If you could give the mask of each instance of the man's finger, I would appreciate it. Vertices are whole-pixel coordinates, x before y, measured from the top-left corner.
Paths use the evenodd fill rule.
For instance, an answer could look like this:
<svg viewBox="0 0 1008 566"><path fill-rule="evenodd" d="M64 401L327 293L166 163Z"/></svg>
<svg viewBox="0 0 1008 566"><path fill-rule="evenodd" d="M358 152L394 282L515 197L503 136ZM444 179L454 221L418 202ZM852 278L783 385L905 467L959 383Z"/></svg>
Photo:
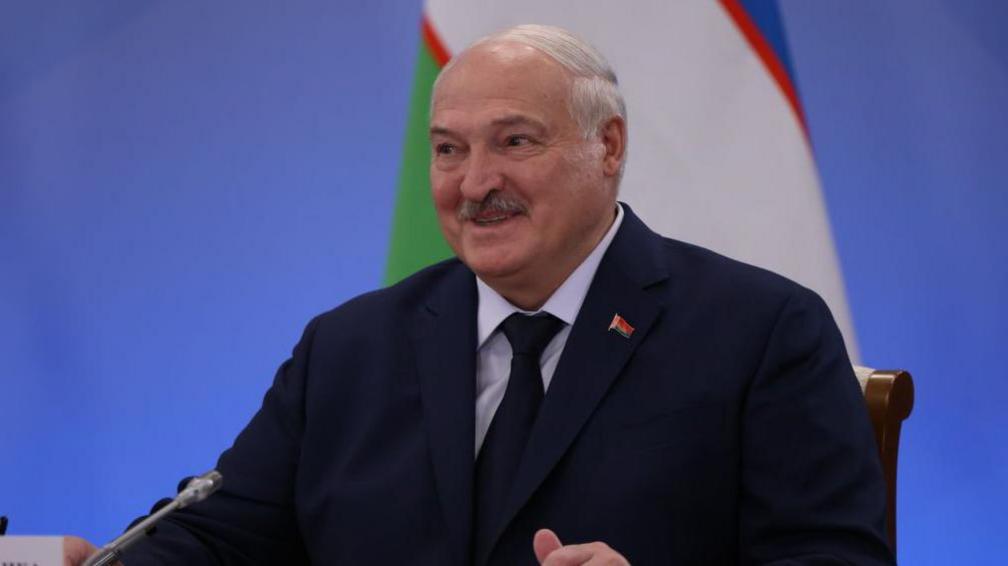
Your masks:
<svg viewBox="0 0 1008 566"><path fill-rule="evenodd" d="M547 556L545 561L541 562L541 566L579 566L585 564L594 557L596 553L594 547L590 544L564 546L552 552Z"/></svg>
<svg viewBox="0 0 1008 566"><path fill-rule="evenodd" d="M92 554L97 551L96 547L84 539L74 536L63 536L63 543L64 566L79 566Z"/></svg>
<svg viewBox="0 0 1008 566"><path fill-rule="evenodd" d="M562 543L556 534L552 531L548 529L541 529L535 533L533 541L533 546L536 558L541 565L551 553L562 547Z"/></svg>
<svg viewBox="0 0 1008 566"><path fill-rule="evenodd" d="M628 561L620 554L603 542L596 541L590 543L564 546L552 552L541 562L542 566L629 566Z"/></svg>

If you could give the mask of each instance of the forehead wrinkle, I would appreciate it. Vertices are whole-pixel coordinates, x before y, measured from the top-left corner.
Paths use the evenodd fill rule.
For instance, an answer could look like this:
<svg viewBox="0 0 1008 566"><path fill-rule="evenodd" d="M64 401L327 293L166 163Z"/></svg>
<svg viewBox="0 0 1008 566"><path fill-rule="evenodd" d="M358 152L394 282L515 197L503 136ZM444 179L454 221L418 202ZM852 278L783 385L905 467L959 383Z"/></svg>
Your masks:
<svg viewBox="0 0 1008 566"><path fill-rule="evenodd" d="M545 129L545 124L539 120L523 114L510 114L491 120L491 125L496 126L530 125L539 129Z"/></svg>
<svg viewBox="0 0 1008 566"><path fill-rule="evenodd" d="M463 130L468 130L472 129L479 130L488 128L495 129L514 126L528 126L540 132L548 131L551 127L548 121L531 113L519 110L507 110L502 114L488 118L484 118L470 128L464 126L460 129L453 127L450 117L451 109L446 109L449 115L444 122L444 113L440 116L443 120L432 121L429 128L430 135L444 135L448 136L461 134Z"/></svg>

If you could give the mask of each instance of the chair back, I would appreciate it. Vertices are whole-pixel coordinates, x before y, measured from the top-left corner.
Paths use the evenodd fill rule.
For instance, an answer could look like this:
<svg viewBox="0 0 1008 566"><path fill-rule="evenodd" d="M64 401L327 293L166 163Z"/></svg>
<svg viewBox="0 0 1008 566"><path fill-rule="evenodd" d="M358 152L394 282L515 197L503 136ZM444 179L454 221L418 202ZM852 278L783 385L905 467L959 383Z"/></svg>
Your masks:
<svg viewBox="0 0 1008 566"><path fill-rule="evenodd" d="M873 428L887 488L887 532L894 555L896 551L896 502L897 468L899 441L902 423L911 413L914 401L914 388L911 375L903 370L879 370L867 367L855 366L854 370L861 385L865 398Z"/></svg>

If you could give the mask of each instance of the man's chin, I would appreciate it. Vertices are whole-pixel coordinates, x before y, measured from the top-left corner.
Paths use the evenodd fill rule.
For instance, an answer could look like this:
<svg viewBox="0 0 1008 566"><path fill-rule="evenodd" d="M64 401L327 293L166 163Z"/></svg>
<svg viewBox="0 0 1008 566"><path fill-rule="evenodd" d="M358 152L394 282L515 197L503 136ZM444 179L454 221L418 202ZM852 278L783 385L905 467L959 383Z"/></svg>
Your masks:
<svg viewBox="0 0 1008 566"><path fill-rule="evenodd" d="M495 257L484 257L484 255L494 255L492 254L475 254L477 255L467 257L463 261L478 277L489 284L495 281L503 281L512 278L520 271L518 262L502 260L499 256Z"/></svg>

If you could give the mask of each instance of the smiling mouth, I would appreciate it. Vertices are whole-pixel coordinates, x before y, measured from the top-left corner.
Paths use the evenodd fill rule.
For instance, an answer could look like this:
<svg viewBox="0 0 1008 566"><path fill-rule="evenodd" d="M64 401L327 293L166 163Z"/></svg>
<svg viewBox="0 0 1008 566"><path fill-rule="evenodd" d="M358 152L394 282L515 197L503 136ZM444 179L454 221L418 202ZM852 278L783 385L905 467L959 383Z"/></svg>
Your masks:
<svg viewBox="0 0 1008 566"><path fill-rule="evenodd" d="M484 226L496 224L508 220L517 214L515 213L498 213L491 215L487 215L473 219L473 220L477 225Z"/></svg>

